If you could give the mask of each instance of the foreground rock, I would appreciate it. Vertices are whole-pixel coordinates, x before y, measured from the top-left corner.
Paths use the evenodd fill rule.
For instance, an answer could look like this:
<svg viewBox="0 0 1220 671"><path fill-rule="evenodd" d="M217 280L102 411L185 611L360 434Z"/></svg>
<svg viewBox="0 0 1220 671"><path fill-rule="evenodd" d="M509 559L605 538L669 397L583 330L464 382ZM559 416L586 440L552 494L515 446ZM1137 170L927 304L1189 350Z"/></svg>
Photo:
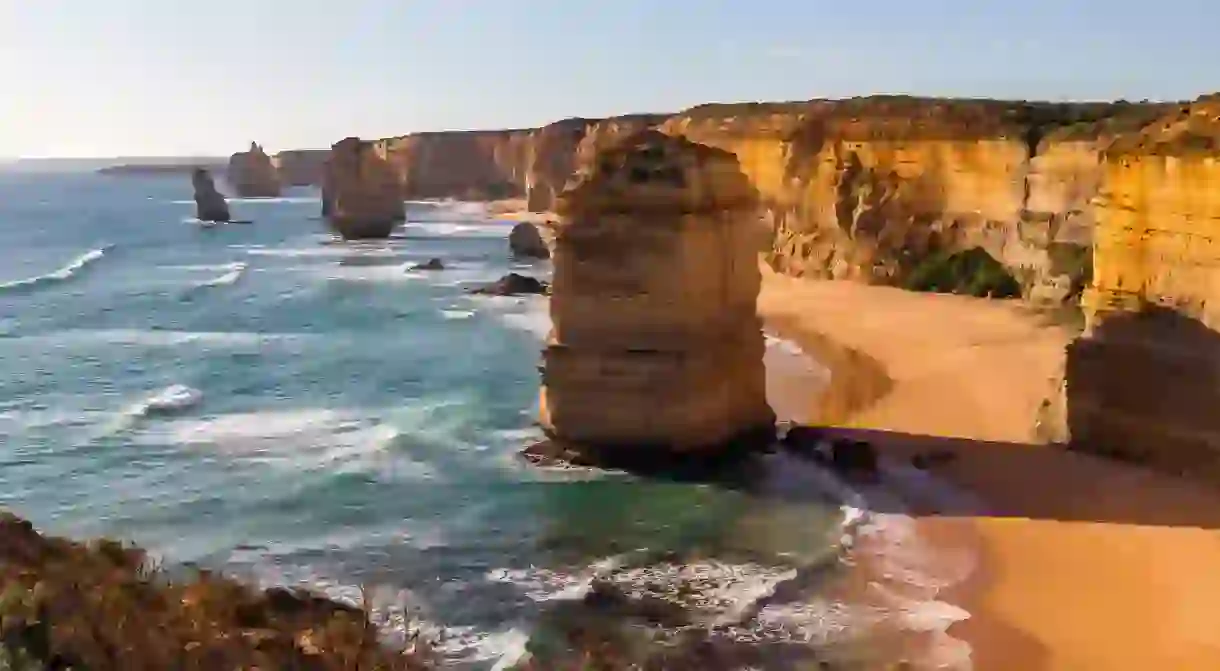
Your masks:
<svg viewBox="0 0 1220 671"><path fill-rule="evenodd" d="M216 188L210 174L206 169L196 168L192 174L192 182L196 207L196 218L201 221L214 222L228 222L232 218L227 202L224 197Z"/></svg>
<svg viewBox="0 0 1220 671"><path fill-rule="evenodd" d="M226 176L228 182L239 196L250 198L263 198L278 197L281 193L281 184L278 171L271 157L256 143L252 142L248 151L233 154L230 159Z"/></svg>
<svg viewBox="0 0 1220 671"><path fill-rule="evenodd" d="M99 541L88 546L41 535L27 522L0 511L0 668L29 669L89 669L93 671L161 671L167 669L285 669L418 671L428 667L416 656L384 648L363 610L303 592L276 588L261 592L203 571L190 581L170 580L149 567L144 551L111 541Z"/></svg>
<svg viewBox="0 0 1220 671"><path fill-rule="evenodd" d="M326 167L323 189L323 212L333 229L345 239L387 238L398 223L406 218L401 184L392 167L375 149L373 144L350 136L333 145Z"/></svg>
<svg viewBox="0 0 1220 671"><path fill-rule="evenodd" d="M548 284L535 278L515 273L509 273L494 283L471 290L472 294L503 296L528 295L537 295L546 294L549 290Z"/></svg>
<svg viewBox="0 0 1220 671"><path fill-rule="evenodd" d="M540 422L550 438L561 443L627 451L715 452L745 436L774 437L774 416L765 399L763 359L764 341L755 307L760 285L757 258L762 239L756 212L757 196L731 154L647 130L605 153L562 194L556 230L554 284L550 307L553 328L544 353Z"/></svg>
<svg viewBox="0 0 1220 671"><path fill-rule="evenodd" d="M1187 105L1133 133L1120 137L1107 153L1098 207L1093 281L1084 298L1087 333L1069 347L1066 371L1066 426L1073 448L1133 461L1220 484L1220 294L1220 111L1220 100Z"/></svg>
<svg viewBox="0 0 1220 671"><path fill-rule="evenodd" d="M537 225L529 222L520 222L513 226L509 236L509 244L512 255L519 258L549 259L551 255L550 251Z"/></svg>

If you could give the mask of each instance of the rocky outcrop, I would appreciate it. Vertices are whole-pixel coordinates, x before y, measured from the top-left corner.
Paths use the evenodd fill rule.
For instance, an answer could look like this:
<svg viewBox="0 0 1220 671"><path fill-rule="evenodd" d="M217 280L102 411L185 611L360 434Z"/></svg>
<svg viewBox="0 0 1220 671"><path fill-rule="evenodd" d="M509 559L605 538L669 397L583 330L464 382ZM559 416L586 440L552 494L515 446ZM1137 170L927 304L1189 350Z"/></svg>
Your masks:
<svg viewBox="0 0 1220 671"><path fill-rule="evenodd" d="M323 192L323 210L332 228L346 239L381 238L388 237L396 224L405 219L405 209L400 182L391 165L376 150L373 143L350 137L333 145L327 162Z"/></svg>
<svg viewBox="0 0 1220 671"><path fill-rule="evenodd" d="M325 164L330 150L294 150L280 152L272 157L272 164L282 184L290 186L320 186L322 182Z"/></svg>
<svg viewBox="0 0 1220 671"><path fill-rule="evenodd" d="M550 285L536 278L515 273L509 273L495 282L470 290L471 294L499 296L540 295L547 293Z"/></svg>
<svg viewBox="0 0 1220 671"><path fill-rule="evenodd" d="M196 218L202 221L221 222L228 222L231 218L229 207L224 197L216 188L209 172L202 168L196 168L192 174L192 182L196 207Z"/></svg>
<svg viewBox="0 0 1220 671"><path fill-rule="evenodd" d="M1119 457L1220 483L1220 350L1220 102L1204 102L1181 107L1134 132L1118 137L1106 151L1097 206L1093 282L1085 294L1086 333L1069 347L1066 374L1067 426L1073 448Z"/></svg>
<svg viewBox="0 0 1220 671"><path fill-rule="evenodd" d="M239 196L253 198L278 197L282 191L278 172L270 156L256 143L252 142L248 151L235 153L230 159L225 179Z"/></svg>
<svg viewBox="0 0 1220 671"><path fill-rule="evenodd" d="M521 222L514 225L509 235L509 245L512 255L517 258L532 259L549 259L551 254L548 244L536 224L529 222Z"/></svg>
<svg viewBox="0 0 1220 671"><path fill-rule="evenodd" d="M762 360L764 343L755 307L761 280L756 259L763 240L757 217L757 194L732 154L653 131L645 131L602 153L561 194L555 244L551 312L553 327L544 352L541 423L553 441L630 452L662 447L664 451L690 452L722 447L743 436L774 436L774 415L766 402Z"/></svg>

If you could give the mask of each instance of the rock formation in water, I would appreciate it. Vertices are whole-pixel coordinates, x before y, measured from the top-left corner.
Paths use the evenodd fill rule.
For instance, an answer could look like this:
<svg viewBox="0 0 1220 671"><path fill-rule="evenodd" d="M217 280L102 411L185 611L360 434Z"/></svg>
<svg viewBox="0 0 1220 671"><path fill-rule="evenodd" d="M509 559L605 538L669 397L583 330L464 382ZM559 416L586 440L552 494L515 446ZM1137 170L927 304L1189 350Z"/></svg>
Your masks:
<svg viewBox="0 0 1220 671"><path fill-rule="evenodd" d="M294 150L280 152L272 157L272 164L281 183L290 186L320 186L323 177L325 162L329 154L329 150Z"/></svg>
<svg viewBox="0 0 1220 671"><path fill-rule="evenodd" d="M252 142L248 151L235 153L230 159L226 175L226 180L240 197L261 198L278 197L281 192L281 185L278 173L272 160L258 143Z"/></svg>
<svg viewBox="0 0 1220 671"><path fill-rule="evenodd" d="M230 222L231 216L227 202L222 194L216 188L210 174L206 169L196 168L192 174L192 182L196 207L196 218L202 221L221 222Z"/></svg>
<svg viewBox="0 0 1220 671"><path fill-rule="evenodd" d="M514 225L508 237L510 251L514 257L521 258L549 259L551 255L550 249L538 226L530 222L521 222Z"/></svg>
<svg viewBox="0 0 1220 671"><path fill-rule="evenodd" d="M755 306L761 280L757 260L764 238L758 222L757 194L732 154L652 131L645 131L604 152L561 194L555 244L551 310L553 327L544 352L540 420L548 435L557 442L645 454L651 448L687 453L721 447L741 437L774 436L774 414L766 403L763 364L764 342Z"/></svg>
<svg viewBox="0 0 1220 671"><path fill-rule="evenodd" d="M392 167L371 143L354 137L349 137L333 145L326 167L323 203L323 209L332 228L346 239L381 238L388 237L396 224L405 219L405 206L402 196L402 186Z"/></svg>
<svg viewBox="0 0 1220 671"><path fill-rule="evenodd" d="M1093 279L1083 301L1087 323L1086 334L1068 348L1066 377L1066 418L1072 448L1128 459L1220 483L1220 314L1220 101L1204 101L1178 108L1139 130L1118 138L1106 152L1097 207Z"/></svg>

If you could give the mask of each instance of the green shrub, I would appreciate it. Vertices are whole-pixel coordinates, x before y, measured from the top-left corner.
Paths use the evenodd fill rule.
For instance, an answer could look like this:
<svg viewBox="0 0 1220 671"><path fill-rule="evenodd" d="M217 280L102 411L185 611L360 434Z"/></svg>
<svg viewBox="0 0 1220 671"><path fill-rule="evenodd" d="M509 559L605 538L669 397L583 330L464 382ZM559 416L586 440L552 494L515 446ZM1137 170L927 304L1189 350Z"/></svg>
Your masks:
<svg viewBox="0 0 1220 671"><path fill-rule="evenodd" d="M919 263L908 275L902 287L914 291L961 294L979 297L1006 298L1019 298L1022 294L1020 284L1004 267L981 248L977 247L968 250L952 253L943 251L932 254Z"/></svg>

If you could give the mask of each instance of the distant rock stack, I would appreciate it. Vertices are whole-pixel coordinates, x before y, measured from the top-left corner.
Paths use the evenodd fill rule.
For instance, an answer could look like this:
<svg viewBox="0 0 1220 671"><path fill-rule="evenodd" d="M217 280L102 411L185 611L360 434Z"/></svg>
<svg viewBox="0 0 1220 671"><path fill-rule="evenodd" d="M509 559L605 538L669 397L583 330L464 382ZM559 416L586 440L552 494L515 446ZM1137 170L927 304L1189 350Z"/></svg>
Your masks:
<svg viewBox="0 0 1220 671"><path fill-rule="evenodd" d="M566 187L557 204L562 219L556 228L551 311L553 326L543 356L541 423L551 439L578 446L586 445L607 452L656 449L671 453L714 452L741 439L773 438L775 418L765 396L764 341L755 305L761 284L758 260L766 241L759 218L757 194L731 153L650 130L629 137L620 145L604 151Z"/></svg>
<svg viewBox="0 0 1220 671"><path fill-rule="evenodd" d="M233 154L230 159L226 175L226 179L239 196L250 198L265 198L278 197L281 193L281 184L278 171L271 157L257 143L252 142L248 151Z"/></svg>
<svg viewBox="0 0 1220 671"><path fill-rule="evenodd" d="M333 145L323 181L323 210L333 228L346 239L387 238L396 224L405 219L405 206L401 182L392 166L374 150L373 144L355 137L349 137Z"/></svg>
<svg viewBox="0 0 1220 671"><path fill-rule="evenodd" d="M227 222L231 220L230 210L224 197L216 188L209 172L202 168L196 168L192 174L192 181L196 206L196 216L200 221Z"/></svg>

